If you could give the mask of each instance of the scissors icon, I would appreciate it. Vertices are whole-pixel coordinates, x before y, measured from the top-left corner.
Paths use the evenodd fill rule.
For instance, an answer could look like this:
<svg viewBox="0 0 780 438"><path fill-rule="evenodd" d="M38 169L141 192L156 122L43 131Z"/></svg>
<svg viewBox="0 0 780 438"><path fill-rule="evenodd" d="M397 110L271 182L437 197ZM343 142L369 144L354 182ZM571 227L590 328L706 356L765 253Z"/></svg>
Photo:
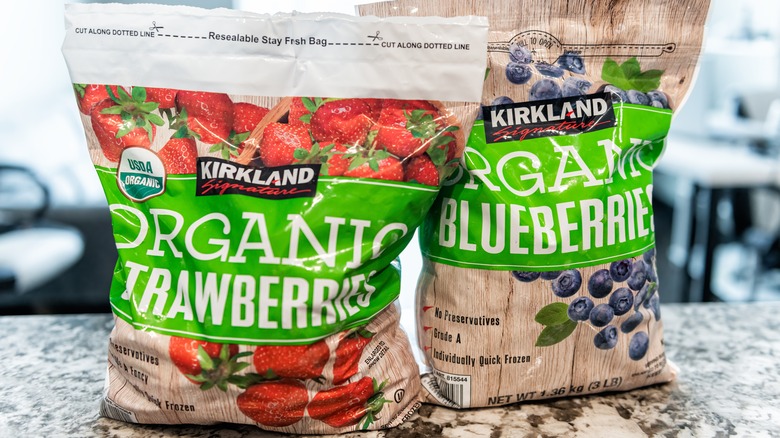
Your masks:
<svg viewBox="0 0 780 438"><path fill-rule="evenodd" d="M149 29L151 31L158 31L164 28L165 27L159 26L157 26L155 20L154 22L153 20L152 25Z"/></svg>
<svg viewBox="0 0 780 438"><path fill-rule="evenodd" d="M384 38L380 36L380 31L377 30L375 35L368 35L367 37L371 39L371 40L375 42L378 41L382 41L383 39Z"/></svg>

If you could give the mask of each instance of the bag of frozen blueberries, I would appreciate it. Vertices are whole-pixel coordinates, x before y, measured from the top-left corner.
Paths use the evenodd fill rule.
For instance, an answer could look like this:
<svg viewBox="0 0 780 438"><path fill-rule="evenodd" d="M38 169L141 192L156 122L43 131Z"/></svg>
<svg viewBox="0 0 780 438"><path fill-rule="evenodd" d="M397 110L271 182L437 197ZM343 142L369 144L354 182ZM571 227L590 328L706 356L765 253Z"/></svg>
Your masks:
<svg viewBox="0 0 780 438"><path fill-rule="evenodd" d="M423 392L428 402L462 408L498 405L556 397L630 389L674 379L677 371L664 354L660 301L664 280L657 278L652 199L654 165L663 153L670 122L694 81L709 0L656 1L652 0L454 1L399 1L360 6L361 15L483 15L489 18L488 68L482 98L482 116L472 128L459 169L447 180L419 232L424 264L417 290L417 339L424 361Z"/></svg>
<svg viewBox="0 0 780 438"><path fill-rule="evenodd" d="M421 405L420 377L407 336L399 326L400 267L396 261L435 200L440 184L456 167L478 109L484 75L488 25L485 17L423 18L377 18L327 14L255 14L233 10L151 5L76 4L66 6L66 35L63 47L92 161L109 203L118 256L109 298L116 321L109 340L107 380L100 414L127 422L161 424L244 423L279 432L317 434L392 427L404 421Z"/></svg>

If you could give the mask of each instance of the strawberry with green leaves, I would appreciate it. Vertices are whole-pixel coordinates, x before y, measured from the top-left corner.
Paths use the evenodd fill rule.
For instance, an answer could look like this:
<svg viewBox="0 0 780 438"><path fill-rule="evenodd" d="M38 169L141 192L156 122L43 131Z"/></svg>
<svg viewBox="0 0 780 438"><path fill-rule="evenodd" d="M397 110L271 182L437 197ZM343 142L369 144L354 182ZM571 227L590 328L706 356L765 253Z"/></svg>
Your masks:
<svg viewBox="0 0 780 438"><path fill-rule="evenodd" d="M116 96L117 92L117 86L109 86L97 84L73 84L73 88L77 98L78 107L81 113L85 115L89 115L92 109L97 103L110 98L108 91L109 87Z"/></svg>
<svg viewBox="0 0 780 438"><path fill-rule="evenodd" d="M438 113L420 109L409 111L402 109L387 108L383 109L378 122L379 127L376 136L377 147L382 148L399 157L404 158L421 155L425 152L424 144L436 134L437 128L436 118Z"/></svg>
<svg viewBox="0 0 780 438"><path fill-rule="evenodd" d="M247 102L237 102L233 104L233 123L231 131L227 141L220 142L212 145L209 151L211 153L220 152L221 158L226 160L238 158L242 153L245 147L245 142L250 136L252 132L255 128L269 112L268 108L263 107Z"/></svg>
<svg viewBox="0 0 780 438"><path fill-rule="evenodd" d="M330 356L330 351L325 341L321 340L308 345L276 346L272 345L258 346L253 355L253 363L259 375L268 378L275 378L273 377L304 379L320 379L324 368Z"/></svg>
<svg viewBox="0 0 780 438"><path fill-rule="evenodd" d="M403 181L404 175L404 171L402 163L388 152L383 150L373 150L366 153L354 156L348 169L343 175L349 177L376 179L395 181Z"/></svg>
<svg viewBox="0 0 780 438"><path fill-rule="evenodd" d="M257 383L248 386L244 392L238 395L236 402L239 409L243 414L262 425L270 427L285 427L296 423L303 418L306 406L309 400L309 395L305 385L300 380L290 379L282 379Z"/></svg>
<svg viewBox="0 0 780 438"><path fill-rule="evenodd" d="M355 382L320 391L312 398L308 405L307 410L310 417L323 422L334 428L342 428L357 425L364 430L368 429L378 418L377 414L381 411L385 403L391 402L385 399L382 391L388 381L379 384L370 377L365 377Z"/></svg>
<svg viewBox="0 0 780 438"><path fill-rule="evenodd" d="M201 142L213 145L223 142L228 142L234 121L233 102L227 94L219 93L179 90L176 96L176 105L179 121L187 125L189 129Z"/></svg>
<svg viewBox="0 0 780 438"><path fill-rule="evenodd" d="M351 162L349 151L343 144L329 142L331 143L314 143L310 151L307 151L301 148L297 149L294 153L294 164L321 164L320 175L331 176L340 176L344 174L348 168Z"/></svg>
<svg viewBox="0 0 780 438"><path fill-rule="evenodd" d="M311 120L312 114L322 102L322 98L298 97L293 97L291 100L287 120L288 124L295 125L303 125L301 124L309 125Z"/></svg>
<svg viewBox="0 0 780 438"><path fill-rule="evenodd" d="M142 87L132 87L129 93L124 88L118 87L115 94L111 89L107 90L110 97L101 101L94 106L90 113L91 124L104 155L110 161L118 161L122 151L129 146L150 147L156 132L156 126L163 126L164 120L158 115L153 113L158 107L157 102L146 102L146 90Z"/></svg>
<svg viewBox="0 0 780 438"><path fill-rule="evenodd" d="M248 362L240 362L241 357L252 356L251 352L238 353L238 346L231 344L221 344L181 337L172 336L169 341L169 346L168 350L171 361L186 378L200 386L202 390L207 390L215 386L227 392L227 385L233 376L250 365Z"/></svg>
<svg viewBox="0 0 780 438"><path fill-rule="evenodd" d="M317 142L334 142L349 145L363 144L374 121L369 117L373 109L365 99L326 99L314 110L310 121L312 137Z"/></svg>
<svg viewBox="0 0 780 438"><path fill-rule="evenodd" d="M296 155L307 154L311 151L313 146L311 138L307 130L301 125L294 125L279 123L270 123L265 127L259 147L259 154L261 159L265 166L272 167L290 165L296 160Z"/></svg>
<svg viewBox="0 0 780 438"><path fill-rule="evenodd" d="M335 359L333 367L333 385L339 385L345 382L357 373L359 364L363 350L370 342L375 334L363 328L360 328L347 333L339 342L335 351Z"/></svg>

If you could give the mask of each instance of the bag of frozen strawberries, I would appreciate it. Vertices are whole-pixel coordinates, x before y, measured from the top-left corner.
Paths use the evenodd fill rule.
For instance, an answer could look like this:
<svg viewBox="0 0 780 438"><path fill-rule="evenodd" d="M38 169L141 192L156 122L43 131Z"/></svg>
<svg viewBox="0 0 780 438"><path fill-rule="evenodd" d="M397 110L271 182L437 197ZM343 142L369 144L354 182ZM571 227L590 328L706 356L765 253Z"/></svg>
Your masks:
<svg viewBox="0 0 780 438"><path fill-rule="evenodd" d="M101 414L129 422L169 424L247 423L271 430L296 433L328 433L390 427L403 422L419 406L420 378L406 334L399 327L400 268L396 260L433 203L441 183L456 166L470 126L476 114L484 76L488 22L482 17L383 19L324 14L262 15L229 10L146 5L67 5L64 49L91 157L108 201L119 256L109 296L116 322L109 340L107 384Z"/></svg>
<svg viewBox="0 0 780 438"><path fill-rule="evenodd" d="M418 342L425 360L424 394L428 402L457 407L479 407L607 391L620 391L672 380L677 372L664 353L659 297L664 290L656 272L652 198L654 165L661 156L674 111L678 110L694 79L709 0L652 1L648 0L541 0L525 1L403 0L360 6L360 14L379 16L408 15L485 15L489 18L488 72L482 98L482 118L471 129L460 168L447 180L419 232L424 266L418 284Z"/></svg>

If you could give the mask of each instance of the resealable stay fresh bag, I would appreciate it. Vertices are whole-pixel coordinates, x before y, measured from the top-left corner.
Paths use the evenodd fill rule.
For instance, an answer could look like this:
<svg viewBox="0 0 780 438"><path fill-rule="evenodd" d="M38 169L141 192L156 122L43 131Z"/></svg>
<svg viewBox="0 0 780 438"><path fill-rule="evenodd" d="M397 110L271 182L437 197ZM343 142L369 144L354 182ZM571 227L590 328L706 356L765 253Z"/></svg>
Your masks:
<svg viewBox="0 0 780 438"><path fill-rule="evenodd" d="M656 277L652 196L652 169L662 154L673 113L679 109L694 80L709 0L655 1L647 0L589 1L425 1L403 0L360 6L363 16L484 14L490 21L487 74L482 99L482 118L473 125L460 168L445 183L420 231L424 268L418 283L417 338L426 366L423 382L427 401L457 407L477 407L607 391L620 391L674 379L676 371L664 354L659 296L663 293L663 282Z"/></svg>
<svg viewBox="0 0 780 438"><path fill-rule="evenodd" d="M67 5L65 53L91 157L108 200L119 257L109 295L116 322L109 339L107 384L101 414L137 423L190 424L247 423L271 430L298 433L330 433L398 425L419 406L420 378L407 337L399 326L400 269L396 260L435 199L440 183L456 166L477 108L485 69L487 21L480 17L383 19L324 14L260 15L230 10L144 5Z"/></svg>

